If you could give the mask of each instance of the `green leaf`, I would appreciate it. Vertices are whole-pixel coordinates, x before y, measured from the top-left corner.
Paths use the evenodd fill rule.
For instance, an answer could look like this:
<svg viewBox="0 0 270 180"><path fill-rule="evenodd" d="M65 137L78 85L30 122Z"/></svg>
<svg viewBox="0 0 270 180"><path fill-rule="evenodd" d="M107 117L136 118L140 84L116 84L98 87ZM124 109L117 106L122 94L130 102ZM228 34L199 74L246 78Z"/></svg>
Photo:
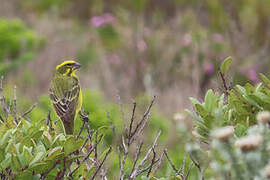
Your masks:
<svg viewBox="0 0 270 180"><path fill-rule="evenodd" d="M201 104L196 98L190 97L189 99L191 102L194 107L195 105L196 104Z"/></svg>
<svg viewBox="0 0 270 180"><path fill-rule="evenodd" d="M21 167L22 169L22 167L17 156L18 155L12 155L12 161L11 165L12 163L11 169L14 171L16 171L20 169Z"/></svg>
<svg viewBox="0 0 270 180"><path fill-rule="evenodd" d="M74 177L77 179L79 179L79 177L83 177L86 178L88 172L87 167L85 163L84 163L82 164L81 164L77 171L74 173Z"/></svg>
<svg viewBox="0 0 270 180"><path fill-rule="evenodd" d="M32 171L33 171L38 174L45 172L51 168L53 166L54 162L54 161L51 160L52 161L39 162L34 164L34 166L33 164L31 168L28 169Z"/></svg>
<svg viewBox="0 0 270 180"><path fill-rule="evenodd" d="M83 139L79 139L76 141L74 136L68 136L63 146L64 146L64 149L65 155L68 155L73 152L80 148L83 144L84 140L83 142Z"/></svg>
<svg viewBox="0 0 270 180"><path fill-rule="evenodd" d="M237 124L235 128L235 135L238 137L244 136L246 133L247 128L243 125L241 124Z"/></svg>
<svg viewBox="0 0 270 180"><path fill-rule="evenodd" d="M1 138L0 142L0 146L3 147L4 144L8 141L8 137L9 137L12 131L12 129L11 129L7 131L6 132L2 138Z"/></svg>
<svg viewBox="0 0 270 180"><path fill-rule="evenodd" d="M41 160L44 154L43 152L38 152L36 156L34 158L30 163L29 166L31 166Z"/></svg>
<svg viewBox="0 0 270 180"><path fill-rule="evenodd" d="M270 80L264 75L260 73L259 75L264 83L269 89L270 87Z"/></svg>
<svg viewBox="0 0 270 180"><path fill-rule="evenodd" d="M28 179L35 180L39 180L40 179L39 175L34 175L33 177L33 172L29 171L31 170L26 170L26 171L19 173L16 175L15 180L30 180Z"/></svg>
<svg viewBox="0 0 270 180"><path fill-rule="evenodd" d="M5 157L5 160L2 161L0 165L2 169L4 169L8 167L9 165L10 167L11 161L11 157L12 157L10 153L7 153Z"/></svg>
<svg viewBox="0 0 270 180"><path fill-rule="evenodd" d="M200 116L204 117L208 115L208 113L205 109L201 104L195 104L195 107Z"/></svg>
<svg viewBox="0 0 270 180"><path fill-rule="evenodd" d="M216 100L213 92L210 88L210 90L208 90L205 96L205 106L204 106L207 111L210 112L215 108L215 106Z"/></svg>
<svg viewBox="0 0 270 180"><path fill-rule="evenodd" d="M64 147L57 146L59 147L56 147L52 149L47 152L48 156L48 159L53 159L58 155L60 154L63 148Z"/></svg>
<svg viewBox="0 0 270 180"><path fill-rule="evenodd" d="M32 152L32 147L28 148L27 146L23 146L23 151L24 157L26 161L27 164L31 162L29 161L31 161L33 157Z"/></svg>
<svg viewBox="0 0 270 180"><path fill-rule="evenodd" d="M226 58L222 63L220 67L220 70L223 75L225 75L229 68L231 64L232 60L232 59L230 56Z"/></svg>

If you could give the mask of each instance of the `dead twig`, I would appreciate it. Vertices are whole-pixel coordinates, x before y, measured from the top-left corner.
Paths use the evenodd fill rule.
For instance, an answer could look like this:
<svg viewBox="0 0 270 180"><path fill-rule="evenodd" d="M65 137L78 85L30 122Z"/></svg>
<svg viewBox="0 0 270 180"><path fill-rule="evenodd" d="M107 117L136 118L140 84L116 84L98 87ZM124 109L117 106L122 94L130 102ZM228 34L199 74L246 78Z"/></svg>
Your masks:
<svg viewBox="0 0 270 180"><path fill-rule="evenodd" d="M136 139L142 132L148 120L150 115L150 111L155 101L156 97L157 96L154 96L142 117L139 122L135 125L135 114L137 105L136 102L133 103L132 112L128 128L126 124L124 124L125 131L125 135L123 137L122 135L121 145L117 146L118 151L119 165L120 172L119 173L119 180L123 180L125 175L124 173L124 169L127 157L128 157L129 151L130 146L134 143ZM135 158L134 159L132 168L130 173L128 177L128 179L134 179L140 174L144 172L148 171L148 174L150 174L154 166L154 164L158 162L156 159L156 154L155 150L154 150L157 144L157 140L159 137L161 132L159 132L155 139L153 144L147 152L141 161L137 164L140 156L143 143L141 140L139 144L136 148ZM145 166L145 162L148 160L151 153L153 153L153 155L154 159L152 159L150 164L149 165L148 164L146 169L141 167ZM120 107L122 114L122 118L125 123L127 123L126 122L123 111L122 105L120 102ZM121 157L121 150L121 146L123 150L123 154Z"/></svg>
<svg viewBox="0 0 270 180"><path fill-rule="evenodd" d="M31 112L33 111L33 110L37 105L37 103L34 103L28 110L23 113L21 117L23 118Z"/></svg>
<svg viewBox="0 0 270 180"><path fill-rule="evenodd" d="M93 180L103 165L109 154L111 153L112 148L111 146L107 152L106 152L105 156L102 161L97 168L94 173L92 177L91 176L91 180Z"/></svg>
<svg viewBox="0 0 270 180"><path fill-rule="evenodd" d="M15 123L18 124L17 113L17 101L16 88L16 84L14 87L14 92L13 107L13 114Z"/></svg>
<svg viewBox="0 0 270 180"><path fill-rule="evenodd" d="M120 110L123 122L125 131L127 131L125 133L127 134L128 133L127 130L127 126L124 113L123 108L123 106L120 95L117 95L118 100L120 108Z"/></svg>
<svg viewBox="0 0 270 180"><path fill-rule="evenodd" d="M153 151L157 145L157 141L160 136L161 132L162 131L159 131L152 145L138 165L136 165L133 171L134 172L131 172L130 180L131 179L135 179L137 175L138 176L141 172L142 174L142 171L141 170L144 164L149 157L151 153L152 152L156 152L154 151ZM153 161L152 162L149 167L150 169L152 163L156 161L155 160ZM156 156L155 154L154 156ZM140 173L138 173L139 171Z"/></svg>

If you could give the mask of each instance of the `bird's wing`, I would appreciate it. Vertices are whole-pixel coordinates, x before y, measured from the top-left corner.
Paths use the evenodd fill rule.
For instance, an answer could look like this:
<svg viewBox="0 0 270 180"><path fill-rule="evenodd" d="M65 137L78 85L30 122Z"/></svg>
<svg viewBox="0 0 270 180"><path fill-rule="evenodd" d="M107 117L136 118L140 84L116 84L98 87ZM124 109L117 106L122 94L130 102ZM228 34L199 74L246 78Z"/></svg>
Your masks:
<svg viewBox="0 0 270 180"><path fill-rule="evenodd" d="M50 90L50 98L52 101L55 110L57 114L61 119L62 121L67 122L73 121L76 111L77 104L80 90L79 82L77 78L71 77L67 77L59 75L54 77L53 78Z"/></svg>

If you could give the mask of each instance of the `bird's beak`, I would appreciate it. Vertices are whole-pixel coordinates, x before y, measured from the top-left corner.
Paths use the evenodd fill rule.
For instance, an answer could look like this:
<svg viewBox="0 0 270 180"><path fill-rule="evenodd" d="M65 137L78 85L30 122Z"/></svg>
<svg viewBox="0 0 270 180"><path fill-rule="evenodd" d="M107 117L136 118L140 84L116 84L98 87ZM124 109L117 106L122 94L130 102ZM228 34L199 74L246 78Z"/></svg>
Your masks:
<svg viewBox="0 0 270 180"><path fill-rule="evenodd" d="M74 64L73 65L73 66L75 70L80 68L81 66L81 64L77 62Z"/></svg>

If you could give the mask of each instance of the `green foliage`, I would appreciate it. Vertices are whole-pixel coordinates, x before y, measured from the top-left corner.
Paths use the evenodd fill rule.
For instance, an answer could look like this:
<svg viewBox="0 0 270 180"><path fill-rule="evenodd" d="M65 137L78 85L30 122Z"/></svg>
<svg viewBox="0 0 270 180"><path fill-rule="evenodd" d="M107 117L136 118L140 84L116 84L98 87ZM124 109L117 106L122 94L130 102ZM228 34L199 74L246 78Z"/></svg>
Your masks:
<svg viewBox="0 0 270 180"><path fill-rule="evenodd" d="M220 71L224 76L226 74L232 62L232 58L231 57L227 57L222 63L220 67Z"/></svg>
<svg viewBox="0 0 270 180"><path fill-rule="evenodd" d="M193 111L186 110L195 120L196 136L202 141L206 143L209 143L209 137L211 129L212 129L217 126L221 126L227 124L227 118L231 118L229 116L228 105L224 105L224 94L220 95L218 94L214 94L213 90L209 90L206 94L204 103L200 103L200 102L193 98L190 98L191 101L196 110L196 113L192 112Z"/></svg>
<svg viewBox="0 0 270 180"><path fill-rule="evenodd" d="M33 59L34 55L35 52L40 48L43 43L44 42L42 38L38 36L35 32L26 27L20 20L8 20L1 18L0 21L0 66L1 64L0 73L2 75L8 71L17 67L21 64Z"/></svg>
<svg viewBox="0 0 270 180"><path fill-rule="evenodd" d="M208 91L205 97L205 102L201 103L196 100L192 98L191 99L192 104L196 110L196 113L187 110L187 112L193 116L196 121L195 125L197 132L198 137L205 142L209 142L209 136L210 132L214 127L218 126L231 125L235 126L236 130L236 135L241 136L245 134L246 130L250 125L254 125L256 122L256 115L259 111L264 110L270 110L270 90L267 83L270 80L265 77L261 75L263 78L263 82L255 86L248 83L244 86L237 85L232 89L228 91L227 103L224 103L224 94L219 95L219 94L214 95L212 90Z"/></svg>
<svg viewBox="0 0 270 180"><path fill-rule="evenodd" d="M1 121L0 132L1 137L0 142L1 147L0 149L1 153L0 162L0 171L12 179L32 179L32 177L39 179L43 173L46 174L46 172L52 168L63 169L64 161L67 163L76 160L81 156L68 156L72 153L78 149L83 143L82 139L75 141L74 136L67 136L67 137L62 134L57 134L50 130L48 126L45 123L43 118L38 122L31 123L23 118L19 118L20 122L19 125L15 124L14 118L10 115L6 121L2 122ZM48 175L50 177L56 177L55 171L51 171ZM11 170L12 174L8 173L9 170Z"/></svg>
<svg viewBox="0 0 270 180"><path fill-rule="evenodd" d="M266 168L270 154L268 149L270 140L270 132L267 126L262 124L258 125L248 127L247 136L242 139L232 138L227 142L220 141L219 139L214 139L211 145L211 150L209 154L212 160L210 166L216 176L220 177L220 179L224 179L229 173L231 177L230 180L247 179L258 179L262 180L268 177Z"/></svg>

